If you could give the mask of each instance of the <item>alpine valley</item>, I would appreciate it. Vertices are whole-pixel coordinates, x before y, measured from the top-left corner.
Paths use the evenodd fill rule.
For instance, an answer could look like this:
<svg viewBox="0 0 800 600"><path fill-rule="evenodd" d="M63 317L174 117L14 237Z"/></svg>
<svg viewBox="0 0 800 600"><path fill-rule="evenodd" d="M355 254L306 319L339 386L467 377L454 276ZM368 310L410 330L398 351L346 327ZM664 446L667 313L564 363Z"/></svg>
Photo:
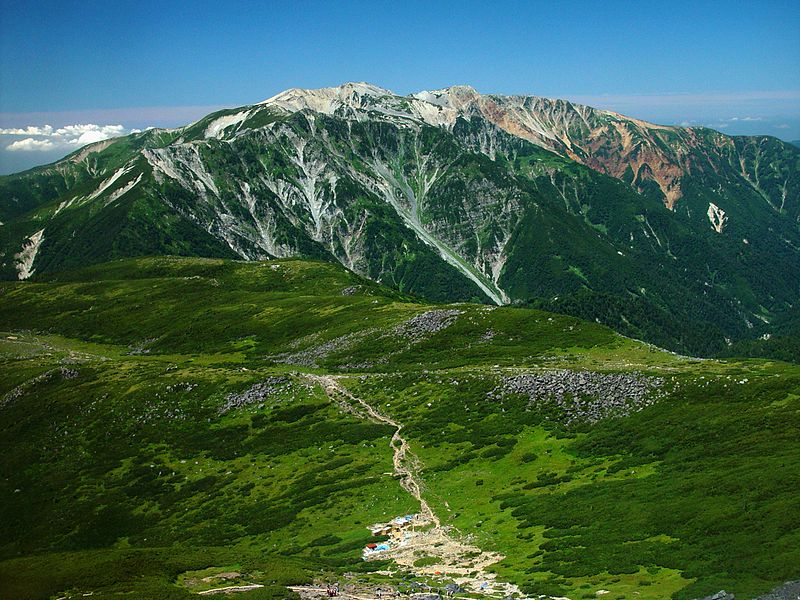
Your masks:
<svg viewBox="0 0 800 600"><path fill-rule="evenodd" d="M0 598L18 600L95 598L170 599L222 594L235 600L410 597L648 600L785 600L800 592L800 149L771 137L728 137L710 129L667 127L556 99L486 95L464 86L400 96L367 83L315 90L291 89L259 104L221 111L180 129L154 129L89 145L55 163L0 179Z"/></svg>

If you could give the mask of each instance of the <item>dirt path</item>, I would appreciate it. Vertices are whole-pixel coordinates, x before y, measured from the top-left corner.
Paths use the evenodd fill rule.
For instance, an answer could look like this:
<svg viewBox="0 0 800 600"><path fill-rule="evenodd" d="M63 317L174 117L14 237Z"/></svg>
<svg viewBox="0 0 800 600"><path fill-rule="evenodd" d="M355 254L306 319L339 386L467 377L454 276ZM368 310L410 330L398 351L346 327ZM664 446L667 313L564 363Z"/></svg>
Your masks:
<svg viewBox="0 0 800 600"><path fill-rule="evenodd" d="M502 560L504 556L498 553L484 551L470 543L469 539L450 526L442 526L440 520L423 497L423 488L419 474L422 465L402 434L403 425L383 414L364 400L355 396L341 384L336 376L307 375L307 377L322 387L330 399L338 403L342 409L361 417L387 424L395 428L390 444L393 450L394 474L400 478L401 486L420 503L420 511L414 519L412 530L402 544L393 546L390 550L381 552L376 558L392 560L405 569L418 575L435 576L449 578L466 590L488 596L522 595L518 587L512 584L497 581L496 575L486 570L489 566ZM436 563L418 568L414 564L422 557L434 558Z"/></svg>
<svg viewBox="0 0 800 600"><path fill-rule="evenodd" d="M418 520L417 525L426 525L431 523L436 527L440 527L440 521L423 497L417 474L420 462L411 450L407 442L401 435L402 425L379 412L365 401L353 395L332 376L319 376L311 375L310 378L321 385L329 397L343 396L352 403L363 409L367 417L375 421L387 424L395 428L390 444L393 449L393 463L395 475L400 476L400 485L420 503L421 509L417 516ZM357 415L359 411L354 411Z"/></svg>
<svg viewBox="0 0 800 600"><path fill-rule="evenodd" d="M264 585L258 584L248 584L246 585L228 586L201 591L196 593L199 595L222 595L249 591L262 588L264 587Z"/></svg>

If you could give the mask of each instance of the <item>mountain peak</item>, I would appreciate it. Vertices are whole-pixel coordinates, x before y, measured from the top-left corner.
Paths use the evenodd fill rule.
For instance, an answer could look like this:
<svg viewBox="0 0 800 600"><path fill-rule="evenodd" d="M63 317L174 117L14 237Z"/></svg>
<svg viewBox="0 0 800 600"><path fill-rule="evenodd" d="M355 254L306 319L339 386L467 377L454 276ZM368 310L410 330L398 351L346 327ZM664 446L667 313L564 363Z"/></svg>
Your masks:
<svg viewBox="0 0 800 600"><path fill-rule="evenodd" d="M480 94L472 87L468 85L456 85L434 90L425 90L412 94L411 97L439 106L457 108L468 102L480 97Z"/></svg>
<svg viewBox="0 0 800 600"><path fill-rule="evenodd" d="M335 87L319 88L315 89L291 88L272 97L259 104L277 106L291 112L306 109L310 109L320 113L331 114L344 105L353 108L360 108L373 103L375 99L394 96L393 92L366 82L347 82Z"/></svg>
<svg viewBox="0 0 800 600"><path fill-rule="evenodd" d="M290 98L305 97L341 97L355 94L363 96L372 96L377 97L395 94L391 91L366 82L347 82L335 87L313 88L290 88L271 97L259 104L273 104Z"/></svg>
<svg viewBox="0 0 800 600"><path fill-rule="evenodd" d="M378 96L395 95L393 91L365 82L346 82L333 89L339 89L343 91L354 91L361 94Z"/></svg>

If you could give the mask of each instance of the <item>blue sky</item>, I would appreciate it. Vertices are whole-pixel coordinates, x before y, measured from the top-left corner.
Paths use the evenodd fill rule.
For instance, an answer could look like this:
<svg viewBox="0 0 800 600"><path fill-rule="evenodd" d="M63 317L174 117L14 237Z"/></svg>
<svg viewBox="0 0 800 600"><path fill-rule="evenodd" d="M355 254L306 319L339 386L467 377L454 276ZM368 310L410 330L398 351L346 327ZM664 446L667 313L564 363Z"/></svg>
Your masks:
<svg viewBox="0 0 800 600"><path fill-rule="evenodd" d="M787 139L800 139L800 3L795 1L705 2L432 2L401 1L277 2L224 2L22 1L0 0L0 131L26 130L0 134L0 173L53 160L66 146L112 134L119 129L182 125L218 107L255 103L289 87L320 87L365 80L401 93L467 83L486 93L519 93L567 98L662 123L713 126L726 133L764 133Z"/></svg>

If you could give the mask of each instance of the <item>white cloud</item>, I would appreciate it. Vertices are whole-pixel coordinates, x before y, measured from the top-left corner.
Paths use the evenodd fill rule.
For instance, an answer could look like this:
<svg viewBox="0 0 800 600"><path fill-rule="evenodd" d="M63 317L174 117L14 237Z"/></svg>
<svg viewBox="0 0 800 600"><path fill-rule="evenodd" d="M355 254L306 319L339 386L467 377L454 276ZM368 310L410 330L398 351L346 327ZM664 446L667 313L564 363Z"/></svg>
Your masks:
<svg viewBox="0 0 800 600"><path fill-rule="evenodd" d="M98 125L89 123L64 126L56 129L49 125L20 128L0 129L0 135L13 136L29 136L23 139L15 141L6 146L7 151L29 151L72 150L88 144L123 135L131 132L122 125Z"/></svg>
<svg viewBox="0 0 800 600"><path fill-rule="evenodd" d="M47 139L40 140L29 137L15 141L6 147L6 150L11 151L45 151L54 150L56 147L52 141Z"/></svg>
<svg viewBox="0 0 800 600"><path fill-rule="evenodd" d="M787 124L783 123L784 124L779 124L775 126L776 128L781 129L787 129L791 127Z"/></svg>
<svg viewBox="0 0 800 600"><path fill-rule="evenodd" d="M29 126L24 129L20 128L0 129L0 135L25 135L48 136L53 133L53 128L49 124L41 127L35 126Z"/></svg>

